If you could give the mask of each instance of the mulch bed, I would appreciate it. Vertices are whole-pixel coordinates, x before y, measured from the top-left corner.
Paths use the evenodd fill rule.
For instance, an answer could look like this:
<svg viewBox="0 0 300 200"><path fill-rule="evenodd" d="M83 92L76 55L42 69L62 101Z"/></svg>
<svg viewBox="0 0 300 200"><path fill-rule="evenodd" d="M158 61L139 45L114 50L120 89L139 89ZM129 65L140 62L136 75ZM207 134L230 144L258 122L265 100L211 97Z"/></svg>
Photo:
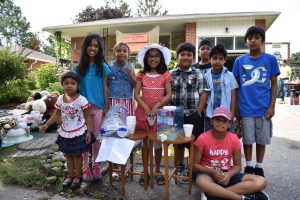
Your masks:
<svg viewBox="0 0 300 200"><path fill-rule="evenodd" d="M2 104L0 105L0 109L14 109L21 103L11 102L13 103L8 103Z"/></svg>

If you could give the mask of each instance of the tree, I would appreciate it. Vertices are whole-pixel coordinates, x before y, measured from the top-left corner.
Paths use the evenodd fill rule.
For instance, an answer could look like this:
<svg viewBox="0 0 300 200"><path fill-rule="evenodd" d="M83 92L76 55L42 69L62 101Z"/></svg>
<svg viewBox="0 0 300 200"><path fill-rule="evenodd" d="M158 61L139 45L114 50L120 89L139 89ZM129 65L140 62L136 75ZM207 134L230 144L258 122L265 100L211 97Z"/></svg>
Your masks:
<svg viewBox="0 0 300 200"><path fill-rule="evenodd" d="M8 45L13 44L24 45L26 42L26 38L28 38L28 31L30 28L30 24L22 14L20 7L15 5L14 4L12 0L5 0L4 2L0 2L0 38L4 43Z"/></svg>
<svg viewBox="0 0 300 200"><path fill-rule="evenodd" d="M299 62L300 64L300 52L295 52L297 53L293 53L291 56L291 61L293 62L297 62L298 63Z"/></svg>
<svg viewBox="0 0 300 200"><path fill-rule="evenodd" d="M282 60L282 56L280 52L278 51L274 51L273 55L277 58L278 62L280 60Z"/></svg>
<svg viewBox="0 0 300 200"><path fill-rule="evenodd" d="M138 6L137 10L138 16L154 16L161 15L165 15L169 12L166 10L165 10L162 12L160 12L162 6L159 1L160 0L138 0L137 5Z"/></svg>
<svg viewBox="0 0 300 200"><path fill-rule="evenodd" d="M128 4L124 2L121 0L120 3L121 1L120 7L117 7L116 1L114 1L115 3L114 2L115 7L109 7L114 3L112 2L106 2L106 6L105 7L101 7L96 9L91 6L92 5L87 6L85 10L81 10L83 11L77 15L74 21L74 23L78 23L92 21L110 19L121 18L130 17L131 13L131 8L130 10Z"/></svg>
<svg viewBox="0 0 300 200"><path fill-rule="evenodd" d="M28 36L24 42L23 47L25 47L36 51L40 51L41 49L42 42L41 41L39 38L38 33L29 32L28 35Z"/></svg>
<svg viewBox="0 0 300 200"><path fill-rule="evenodd" d="M123 15L122 19L123 18L125 18L132 17L131 10L131 9L127 3L122 0L105 0L105 5L106 3L105 7L108 8L116 8L120 9Z"/></svg>
<svg viewBox="0 0 300 200"><path fill-rule="evenodd" d="M70 60L69 44L64 38L60 38L60 39L54 35L49 35L47 39L46 39L49 44L43 44L43 52L48 55L61 59L68 60Z"/></svg>

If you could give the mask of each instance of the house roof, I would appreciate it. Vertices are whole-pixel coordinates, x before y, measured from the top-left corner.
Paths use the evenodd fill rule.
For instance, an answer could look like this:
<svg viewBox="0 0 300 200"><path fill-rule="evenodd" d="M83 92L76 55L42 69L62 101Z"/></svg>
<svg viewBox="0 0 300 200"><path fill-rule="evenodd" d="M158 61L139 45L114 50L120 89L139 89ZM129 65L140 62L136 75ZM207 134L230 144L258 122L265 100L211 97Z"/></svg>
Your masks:
<svg viewBox="0 0 300 200"><path fill-rule="evenodd" d="M15 51L20 53L28 59L35 60L43 62L52 63L56 63L57 61L57 59L56 58L45 54L37 51L31 50L33 49L26 48L19 46L14 46L16 47L11 47L12 51Z"/></svg>
<svg viewBox="0 0 300 200"><path fill-rule="evenodd" d="M120 30L127 33L136 33L134 27L139 27L139 32L145 32L150 30L154 27L158 25L160 26L160 32L169 31L177 31L177 32L185 30L185 24L188 23L204 21L218 21L233 20L266 19L266 30L268 29L280 14L280 12L270 11L262 11L258 12L242 12L220 13L212 13L190 14L166 15L160 16L138 17L101 20L94 21L74 24L54 26L48 27L43 28L43 30L53 34L58 31L62 32L62 37L67 39L71 39L73 37L82 37L86 35L91 32L102 34L103 30L107 28L108 34L111 35L115 34L115 30Z"/></svg>

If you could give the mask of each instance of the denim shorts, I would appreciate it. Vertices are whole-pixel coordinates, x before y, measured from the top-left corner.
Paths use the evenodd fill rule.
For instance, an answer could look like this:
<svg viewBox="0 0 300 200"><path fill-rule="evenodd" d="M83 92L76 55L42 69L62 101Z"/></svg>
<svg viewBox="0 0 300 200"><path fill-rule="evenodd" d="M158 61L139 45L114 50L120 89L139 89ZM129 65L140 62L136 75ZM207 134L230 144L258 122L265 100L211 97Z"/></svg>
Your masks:
<svg viewBox="0 0 300 200"><path fill-rule="evenodd" d="M266 120L265 117L242 117L241 120L241 126L242 124L241 131L243 143L244 144L248 145L252 144L257 143L257 144L266 145L271 143L272 131L273 127L272 122L272 120Z"/></svg>

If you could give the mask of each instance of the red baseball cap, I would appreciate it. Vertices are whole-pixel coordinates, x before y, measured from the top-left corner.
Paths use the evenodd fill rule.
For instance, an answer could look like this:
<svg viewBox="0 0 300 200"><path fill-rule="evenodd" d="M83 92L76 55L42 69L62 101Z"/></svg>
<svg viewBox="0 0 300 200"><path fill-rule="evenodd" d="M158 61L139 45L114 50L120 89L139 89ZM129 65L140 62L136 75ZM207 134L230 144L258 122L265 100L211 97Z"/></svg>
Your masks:
<svg viewBox="0 0 300 200"><path fill-rule="evenodd" d="M214 110L213 114L212 119L213 117L222 116L228 119L229 120L231 120L231 112L226 108L222 107L218 107Z"/></svg>

